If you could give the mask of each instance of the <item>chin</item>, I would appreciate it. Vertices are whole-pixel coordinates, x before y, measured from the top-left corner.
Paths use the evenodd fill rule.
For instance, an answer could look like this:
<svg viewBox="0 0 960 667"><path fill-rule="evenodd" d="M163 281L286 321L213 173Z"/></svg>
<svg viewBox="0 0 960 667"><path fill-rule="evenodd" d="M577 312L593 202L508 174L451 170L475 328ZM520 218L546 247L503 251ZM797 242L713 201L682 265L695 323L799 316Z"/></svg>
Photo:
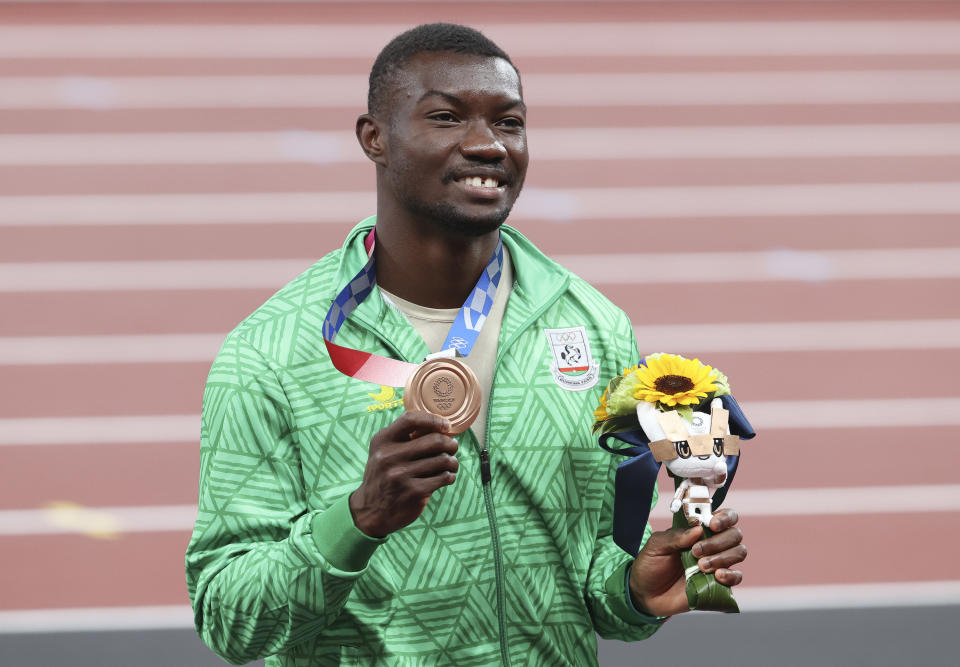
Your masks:
<svg viewBox="0 0 960 667"><path fill-rule="evenodd" d="M484 236L499 229L509 216L511 205L499 209L483 212L479 214L470 213L459 208L443 203L439 203L422 212L439 227L457 236L476 237Z"/></svg>

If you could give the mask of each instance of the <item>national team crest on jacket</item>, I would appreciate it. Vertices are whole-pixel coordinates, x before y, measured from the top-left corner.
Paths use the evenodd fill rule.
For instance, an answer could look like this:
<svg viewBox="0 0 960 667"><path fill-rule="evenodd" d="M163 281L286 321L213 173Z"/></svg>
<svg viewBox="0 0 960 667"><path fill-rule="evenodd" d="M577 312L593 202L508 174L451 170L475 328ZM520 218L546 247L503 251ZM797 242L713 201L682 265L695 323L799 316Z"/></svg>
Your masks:
<svg viewBox="0 0 960 667"><path fill-rule="evenodd" d="M599 366L592 358L584 326L544 330L553 356L550 369L557 384L564 389L574 391L589 389L597 384L599 377Z"/></svg>

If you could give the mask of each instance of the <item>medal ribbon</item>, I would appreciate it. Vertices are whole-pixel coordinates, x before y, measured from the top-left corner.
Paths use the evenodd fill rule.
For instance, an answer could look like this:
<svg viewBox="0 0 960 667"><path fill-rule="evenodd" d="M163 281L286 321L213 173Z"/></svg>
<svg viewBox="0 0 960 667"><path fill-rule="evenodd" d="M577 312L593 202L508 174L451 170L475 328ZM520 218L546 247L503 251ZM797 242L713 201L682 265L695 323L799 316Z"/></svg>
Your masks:
<svg viewBox="0 0 960 667"><path fill-rule="evenodd" d="M368 382L389 386L402 386L419 365L337 345L333 341L347 318L372 291L376 283L375 260L375 230L371 230L364 242L369 258L365 265L334 299L323 323L323 336L332 363L338 370L346 375ZM461 308L449 331L443 346L444 350L454 350L458 356L467 356L472 349L492 307L502 272L503 255L502 240L498 239L497 246L473 289Z"/></svg>

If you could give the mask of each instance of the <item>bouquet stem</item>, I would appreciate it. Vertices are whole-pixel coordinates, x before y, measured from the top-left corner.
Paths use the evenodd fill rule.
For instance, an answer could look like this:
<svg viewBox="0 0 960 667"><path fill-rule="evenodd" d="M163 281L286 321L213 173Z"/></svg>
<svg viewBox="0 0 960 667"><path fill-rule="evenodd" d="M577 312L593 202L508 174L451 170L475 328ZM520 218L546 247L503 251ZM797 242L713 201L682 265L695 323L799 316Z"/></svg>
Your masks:
<svg viewBox="0 0 960 667"><path fill-rule="evenodd" d="M728 613L739 613L739 607L732 594L730 587L718 582L713 573L705 573L699 570L696 559L688 548L681 553L681 561L684 568L686 579L686 592L690 610L717 611ZM673 527L685 530L689 527L682 509L673 514ZM710 537L713 533L704 525L702 539Z"/></svg>

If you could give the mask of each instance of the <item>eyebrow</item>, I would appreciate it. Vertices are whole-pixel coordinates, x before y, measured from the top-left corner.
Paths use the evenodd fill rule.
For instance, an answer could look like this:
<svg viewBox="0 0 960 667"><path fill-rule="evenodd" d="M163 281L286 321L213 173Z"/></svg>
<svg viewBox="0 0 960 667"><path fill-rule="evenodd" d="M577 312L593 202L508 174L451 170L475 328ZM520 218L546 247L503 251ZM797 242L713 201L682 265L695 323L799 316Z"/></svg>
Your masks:
<svg viewBox="0 0 960 667"><path fill-rule="evenodd" d="M429 97L436 96L442 97L452 104L458 105L463 104L463 100L454 95L438 90L432 89L425 92L417 101L418 104ZM519 107L525 112L526 106L522 99L511 99L498 106L495 110L502 111L515 107Z"/></svg>

